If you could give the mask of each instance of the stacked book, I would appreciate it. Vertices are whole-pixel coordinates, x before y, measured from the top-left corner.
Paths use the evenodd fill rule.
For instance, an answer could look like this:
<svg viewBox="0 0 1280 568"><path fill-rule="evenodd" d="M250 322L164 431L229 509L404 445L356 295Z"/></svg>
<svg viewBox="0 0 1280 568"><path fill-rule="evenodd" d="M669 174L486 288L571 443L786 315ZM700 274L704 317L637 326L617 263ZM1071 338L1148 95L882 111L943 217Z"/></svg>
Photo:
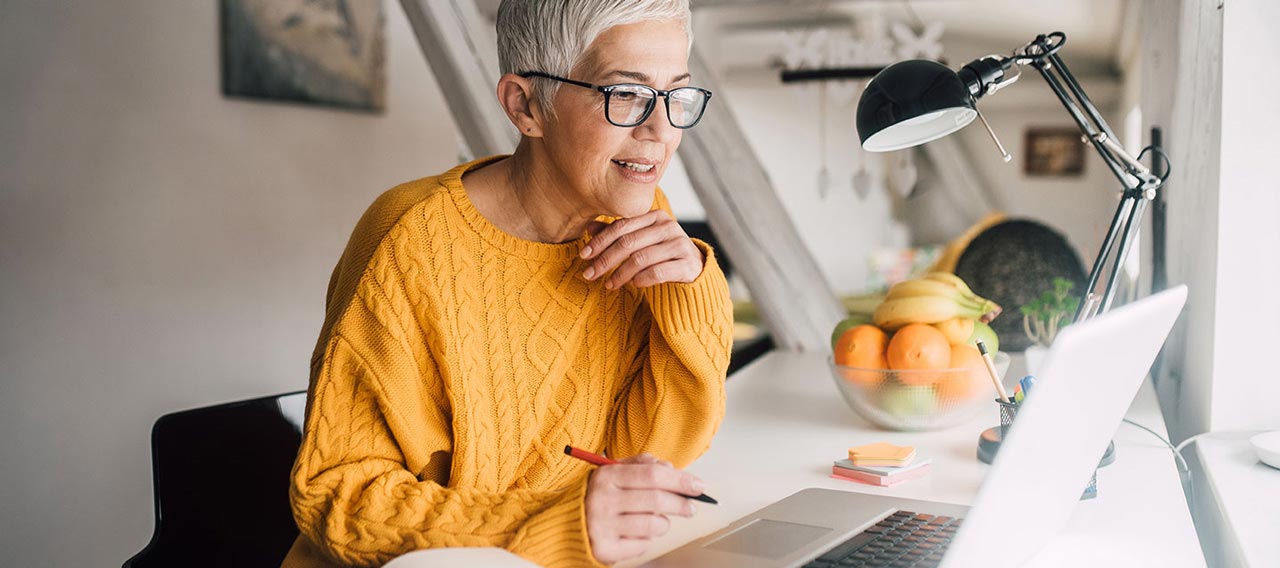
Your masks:
<svg viewBox="0 0 1280 568"><path fill-rule="evenodd" d="M904 446L896 446L885 443L878 443L848 449L848 458L835 461L832 468L832 477L839 479L860 482L878 486L887 487L926 475L931 468L931 459L916 460L916 453L914 447Z"/></svg>

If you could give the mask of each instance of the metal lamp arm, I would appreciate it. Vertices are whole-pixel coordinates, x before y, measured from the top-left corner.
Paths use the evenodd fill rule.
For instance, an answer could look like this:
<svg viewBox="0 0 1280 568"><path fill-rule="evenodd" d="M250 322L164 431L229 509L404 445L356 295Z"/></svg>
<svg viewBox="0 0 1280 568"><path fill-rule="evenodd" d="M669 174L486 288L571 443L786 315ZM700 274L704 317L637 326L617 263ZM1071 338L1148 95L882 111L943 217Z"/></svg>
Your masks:
<svg viewBox="0 0 1280 568"><path fill-rule="evenodd" d="M1147 202L1153 200L1169 173L1168 167L1162 175L1156 175L1120 145L1117 137L1058 54L1066 40L1064 33L1054 32L1040 35L1009 57L989 56L970 63L960 72L975 98L991 93L1017 80L1020 74L1008 77L1004 71L1014 66L1030 65L1037 70L1074 120L1086 139L1102 158L1124 188L1124 192L1090 273L1075 320L1079 321L1108 310L1113 300L1119 273L1141 221ZM1113 251L1114 259L1103 294L1100 298L1095 295L1094 290ZM1163 154L1159 148L1149 147L1159 154ZM1117 236L1119 240L1118 252L1116 245Z"/></svg>

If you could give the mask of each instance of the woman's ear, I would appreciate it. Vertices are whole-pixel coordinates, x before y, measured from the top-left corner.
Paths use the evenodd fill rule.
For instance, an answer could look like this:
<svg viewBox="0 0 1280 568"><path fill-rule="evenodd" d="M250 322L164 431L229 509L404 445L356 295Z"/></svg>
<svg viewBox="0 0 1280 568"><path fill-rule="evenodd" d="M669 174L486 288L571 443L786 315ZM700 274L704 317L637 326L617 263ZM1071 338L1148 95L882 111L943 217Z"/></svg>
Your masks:
<svg viewBox="0 0 1280 568"><path fill-rule="evenodd" d="M499 80L497 87L497 93L498 99L509 119L519 130L522 136L531 137L542 137L545 117L534 93L532 80L515 74L508 73L503 75Z"/></svg>

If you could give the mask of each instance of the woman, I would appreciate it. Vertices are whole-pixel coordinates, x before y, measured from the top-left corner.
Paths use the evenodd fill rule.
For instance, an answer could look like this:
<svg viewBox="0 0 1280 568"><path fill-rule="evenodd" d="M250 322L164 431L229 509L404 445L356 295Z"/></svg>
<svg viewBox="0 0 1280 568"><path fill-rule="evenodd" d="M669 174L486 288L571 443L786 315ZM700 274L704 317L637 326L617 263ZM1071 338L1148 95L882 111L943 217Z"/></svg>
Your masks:
<svg viewBox="0 0 1280 568"><path fill-rule="evenodd" d="M513 156L483 159L392 189L377 199L359 222L330 282L326 320L313 358L306 429L291 481L291 502L301 533L284 566L378 565L416 548L496 545L548 566L608 564L644 553L649 540L666 532L671 515L690 516L702 482L679 470L705 451L723 415L723 385L731 344L732 313L726 283L710 247L684 235L657 186L681 139L681 131L698 121L711 93L690 87L687 60L690 43L688 0L505 0L499 9L500 103L523 136ZM563 455L566 444L624 459L623 464L595 468Z"/></svg>

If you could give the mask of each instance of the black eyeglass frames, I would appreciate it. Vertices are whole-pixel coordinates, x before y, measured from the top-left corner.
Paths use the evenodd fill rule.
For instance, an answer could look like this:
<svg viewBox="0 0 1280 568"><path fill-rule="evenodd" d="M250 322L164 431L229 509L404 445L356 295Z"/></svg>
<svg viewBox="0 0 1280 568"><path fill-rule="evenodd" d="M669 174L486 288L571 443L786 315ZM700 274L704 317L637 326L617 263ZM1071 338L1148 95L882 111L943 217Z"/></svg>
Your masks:
<svg viewBox="0 0 1280 568"><path fill-rule="evenodd" d="M596 90L604 94L606 119L613 125L621 127L635 127L645 122L651 114L659 97L664 98L668 119L672 126L681 129L691 128L701 120L713 92L697 87L685 87L664 91L640 84L618 84L601 86L535 71L520 73L521 78L538 77Z"/></svg>

